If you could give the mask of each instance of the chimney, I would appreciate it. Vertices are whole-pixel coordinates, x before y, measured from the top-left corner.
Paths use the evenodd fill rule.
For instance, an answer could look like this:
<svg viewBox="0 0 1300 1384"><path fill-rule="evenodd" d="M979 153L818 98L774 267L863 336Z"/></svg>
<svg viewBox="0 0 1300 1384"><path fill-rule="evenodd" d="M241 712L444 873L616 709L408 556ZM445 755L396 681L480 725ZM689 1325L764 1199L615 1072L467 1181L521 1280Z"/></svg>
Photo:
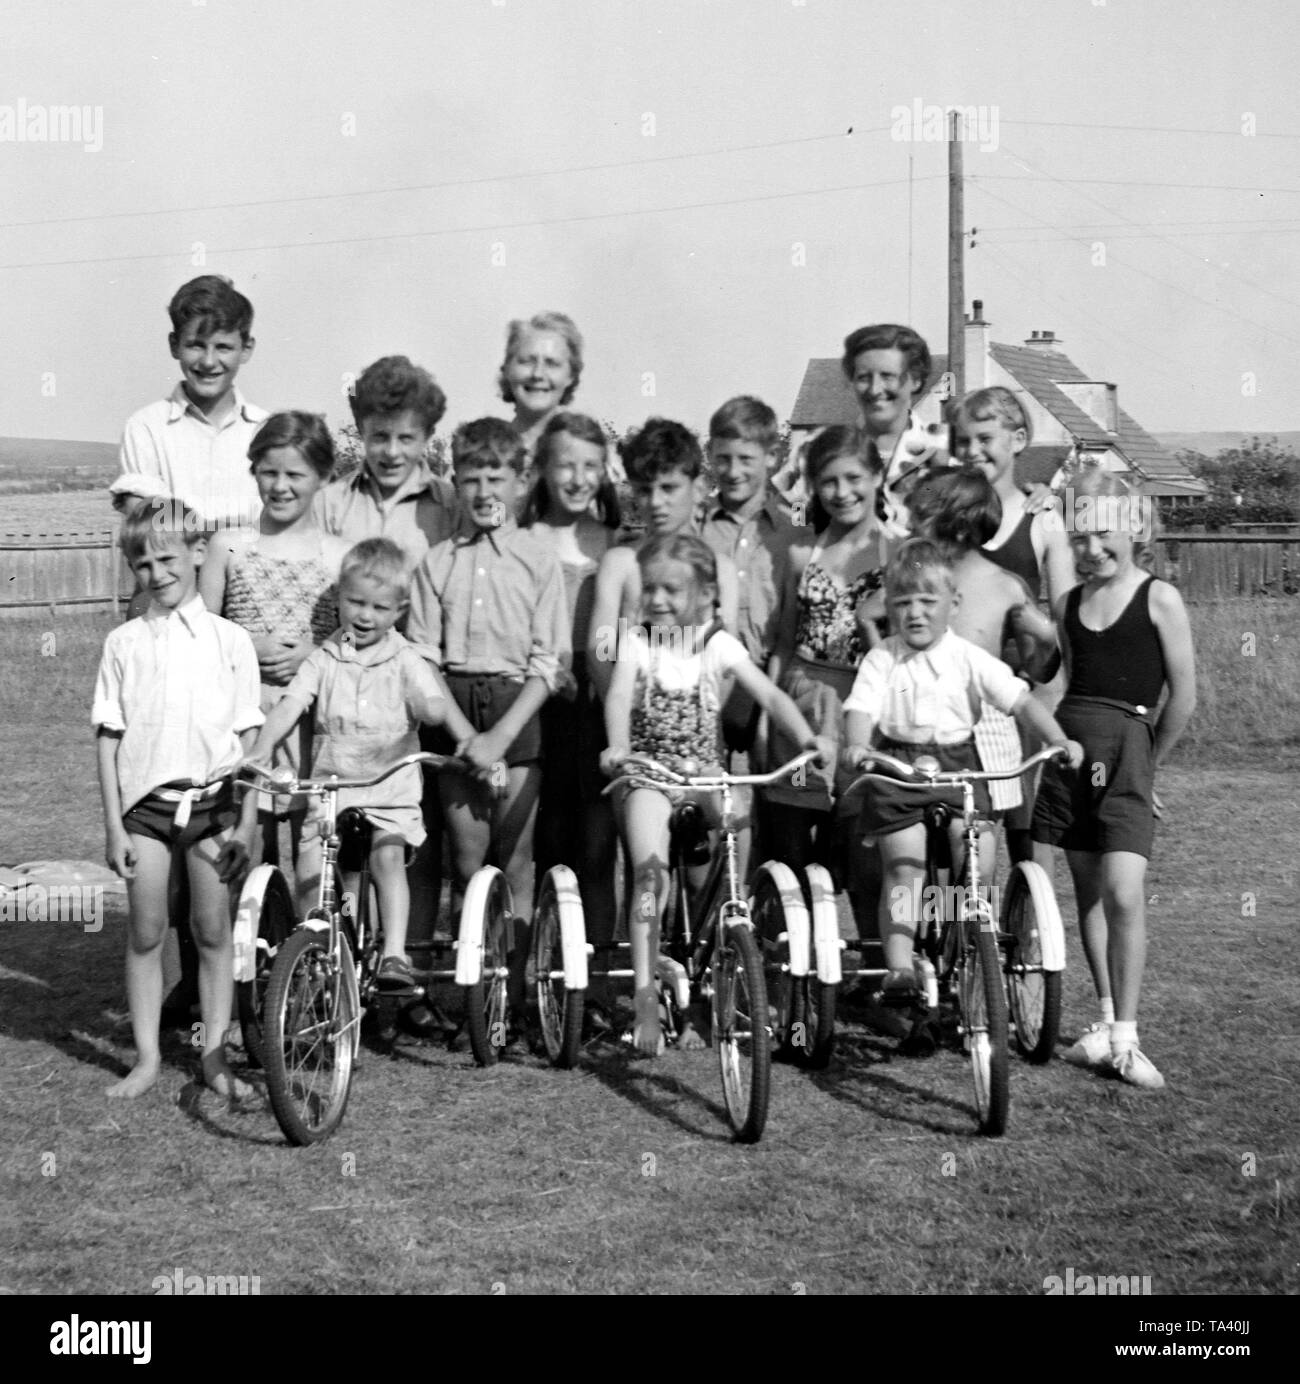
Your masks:
<svg viewBox="0 0 1300 1384"><path fill-rule="evenodd" d="M968 391L985 388L990 384L989 343L989 328L991 324L983 318L983 300L975 299L972 304L973 312L966 317L964 336L965 368L966 387Z"/></svg>
<svg viewBox="0 0 1300 1384"><path fill-rule="evenodd" d="M1024 346L1051 350L1055 350L1062 344L1052 330L1036 330L1031 332L1031 337L1023 342Z"/></svg>

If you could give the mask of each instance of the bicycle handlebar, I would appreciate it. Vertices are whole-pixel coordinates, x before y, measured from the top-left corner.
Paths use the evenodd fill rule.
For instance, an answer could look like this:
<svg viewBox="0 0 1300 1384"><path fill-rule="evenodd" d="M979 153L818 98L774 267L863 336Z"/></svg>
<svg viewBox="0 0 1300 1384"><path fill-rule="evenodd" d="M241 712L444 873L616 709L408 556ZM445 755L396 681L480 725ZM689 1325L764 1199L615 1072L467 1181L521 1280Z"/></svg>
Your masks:
<svg viewBox="0 0 1300 1384"><path fill-rule="evenodd" d="M725 774L688 776L669 768L646 756L629 755L619 767L622 771L627 768L644 769L677 785L698 790L712 790L727 786L760 786L773 783L816 758L817 751L805 751L779 768L764 774L736 775ZM603 790L602 795L608 794L623 783L631 782L635 775L622 772Z"/></svg>
<svg viewBox="0 0 1300 1384"><path fill-rule="evenodd" d="M871 761L885 765L894 774L883 774L867 771L859 774L845 790L845 796L872 780L909 788L928 789L939 787L960 786L965 783L1017 778L1041 762L1068 755L1064 746L1048 746L1026 760L1015 769L1000 772L967 770L925 772L882 751L875 750L870 752Z"/></svg>
<svg viewBox="0 0 1300 1384"><path fill-rule="evenodd" d="M460 757L418 752L403 757L370 779L342 779L335 777L323 779L279 779L254 764L246 763L240 766L236 772L235 788L244 791L252 789L279 794L322 795L329 791L362 789L374 786L407 766L419 764L438 770L465 770L470 766Z"/></svg>

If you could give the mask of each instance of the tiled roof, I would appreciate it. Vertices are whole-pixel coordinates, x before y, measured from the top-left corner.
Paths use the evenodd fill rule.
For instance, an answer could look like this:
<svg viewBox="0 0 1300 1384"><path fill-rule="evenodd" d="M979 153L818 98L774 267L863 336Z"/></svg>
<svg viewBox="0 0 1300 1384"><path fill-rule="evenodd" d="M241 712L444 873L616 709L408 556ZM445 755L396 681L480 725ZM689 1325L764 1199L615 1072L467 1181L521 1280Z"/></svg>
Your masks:
<svg viewBox="0 0 1300 1384"><path fill-rule="evenodd" d="M1073 448L1067 444L1052 445L1030 445L1021 453L1016 462L1015 476L1019 485L1034 483L1049 485Z"/></svg>
<svg viewBox="0 0 1300 1384"><path fill-rule="evenodd" d="M827 426L856 424L860 417L856 397L842 370L839 357L833 358L813 358L809 361L790 416L791 426L795 428L819 428ZM947 355L933 356L930 384L934 385L947 370Z"/></svg>
<svg viewBox="0 0 1300 1384"><path fill-rule="evenodd" d="M1015 347L990 342L991 356L1012 375L1075 437L1100 449L1117 447L1141 477L1195 483L1185 466L1151 437L1122 409L1118 410L1118 430L1113 435L1104 429L1057 387L1056 381L1085 381L1089 379L1062 353L1035 347Z"/></svg>

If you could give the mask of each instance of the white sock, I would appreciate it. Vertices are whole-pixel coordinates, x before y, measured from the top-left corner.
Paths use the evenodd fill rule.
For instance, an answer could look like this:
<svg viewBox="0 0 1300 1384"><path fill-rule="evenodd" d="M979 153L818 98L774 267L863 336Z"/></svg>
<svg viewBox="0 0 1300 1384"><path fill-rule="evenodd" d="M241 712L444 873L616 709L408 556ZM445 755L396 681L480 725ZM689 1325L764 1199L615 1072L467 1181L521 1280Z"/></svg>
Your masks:
<svg viewBox="0 0 1300 1384"><path fill-rule="evenodd" d="M1110 1025L1115 1022L1115 1008L1113 998L1108 996L1100 999L1101 1017L1102 1021Z"/></svg>
<svg viewBox="0 0 1300 1384"><path fill-rule="evenodd" d="M1117 1055L1124 1050L1137 1047L1137 1025L1135 1021L1116 1021L1111 1024L1110 1033L1112 1053Z"/></svg>

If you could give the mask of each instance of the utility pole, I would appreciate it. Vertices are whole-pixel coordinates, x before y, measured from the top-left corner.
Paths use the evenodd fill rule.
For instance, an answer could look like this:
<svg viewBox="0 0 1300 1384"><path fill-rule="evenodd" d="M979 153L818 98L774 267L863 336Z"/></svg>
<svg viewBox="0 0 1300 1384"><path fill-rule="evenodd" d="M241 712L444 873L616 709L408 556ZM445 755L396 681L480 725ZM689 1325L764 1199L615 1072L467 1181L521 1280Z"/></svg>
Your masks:
<svg viewBox="0 0 1300 1384"><path fill-rule="evenodd" d="M948 179L949 190L948 245L948 368L953 380L954 397L960 400L965 394L964 327L964 229L963 192L962 115L956 110L950 114L949 160Z"/></svg>

